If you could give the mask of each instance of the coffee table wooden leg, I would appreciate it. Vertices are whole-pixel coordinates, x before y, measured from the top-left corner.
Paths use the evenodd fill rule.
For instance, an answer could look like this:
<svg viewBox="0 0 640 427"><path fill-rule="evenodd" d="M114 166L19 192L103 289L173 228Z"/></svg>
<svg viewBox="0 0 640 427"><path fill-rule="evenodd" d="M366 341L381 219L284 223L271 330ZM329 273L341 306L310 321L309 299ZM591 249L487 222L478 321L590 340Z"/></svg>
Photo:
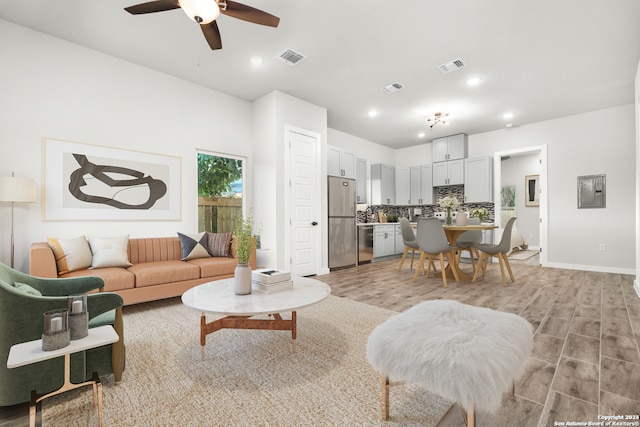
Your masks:
<svg viewBox="0 0 640 427"><path fill-rule="evenodd" d="M292 347L293 353L296 353L296 349L297 329L297 316L296 311L292 311L291 325L292 339Z"/></svg>

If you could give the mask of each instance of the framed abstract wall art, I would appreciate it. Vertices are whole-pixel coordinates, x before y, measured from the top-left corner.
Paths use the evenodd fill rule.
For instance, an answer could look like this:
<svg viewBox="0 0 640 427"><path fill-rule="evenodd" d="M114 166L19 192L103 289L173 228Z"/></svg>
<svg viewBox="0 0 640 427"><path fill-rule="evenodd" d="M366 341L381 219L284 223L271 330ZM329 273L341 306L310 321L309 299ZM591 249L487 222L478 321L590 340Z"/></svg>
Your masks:
<svg viewBox="0 0 640 427"><path fill-rule="evenodd" d="M525 178L525 207L535 207L539 206L539 175L527 175Z"/></svg>
<svg viewBox="0 0 640 427"><path fill-rule="evenodd" d="M181 159L177 157L107 147L47 138L43 138L43 220L181 220Z"/></svg>

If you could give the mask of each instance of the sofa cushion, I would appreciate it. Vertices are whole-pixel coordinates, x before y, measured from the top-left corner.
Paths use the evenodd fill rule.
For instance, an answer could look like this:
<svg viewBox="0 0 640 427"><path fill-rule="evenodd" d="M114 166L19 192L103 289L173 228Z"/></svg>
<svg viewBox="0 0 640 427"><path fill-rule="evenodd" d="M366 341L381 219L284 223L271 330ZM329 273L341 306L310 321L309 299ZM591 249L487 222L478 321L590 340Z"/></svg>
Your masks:
<svg viewBox="0 0 640 427"><path fill-rule="evenodd" d="M117 267L105 268L75 271L61 276L66 278L73 277L95 276L100 277L105 281L105 286L104 290L109 292L134 288L135 284L135 276L126 269Z"/></svg>
<svg viewBox="0 0 640 427"><path fill-rule="evenodd" d="M53 252L56 263L58 274L64 274L73 271L85 269L91 266L92 260L92 253L89 244L84 236L68 239L54 238L47 238L48 243Z"/></svg>
<svg viewBox="0 0 640 427"><path fill-rule="evenodd" d="M180 241L181 249L181 260L185 261L187 260L199 258L210 257L207 247L208 244L207 239L206 232L203 232L195 234L184 234L177 232Z"/></svg>
<svg viewBox="0 0 640 427"><path fill-rule="evenodd" d="M209 254L213 257L230 257L230 248L232 236L233 232L223 233L219 233L207 232L208 250Z"/></svg>
<svg viewBox="0 0 640 427"><path fill-rule="evenodd" d="M93 259L91 264L91 268L122 267L128 267L132 265L129 261L127 252L129 235L125 235L114 237L103 237L89 236L88 240L93 254Z"/></svg>
<svg viewBox="0 0 640 427"><path fill-rule="evenodd" d="M135 264L127 269L127 270L135 275L135 287L142 287L188 280L197 279L201 276L199 267L188 262L176 261L161 261L147 263Z"/></svg>
<svg viewBox="0 0 640 427"><path fill-rule="evenodd" d="M200 270L200 277L205 278L233 274L234 270L237 265L237 259L226 257L212 257L210 258L204 258L187 261L187 262L198 266Z"/></svg>

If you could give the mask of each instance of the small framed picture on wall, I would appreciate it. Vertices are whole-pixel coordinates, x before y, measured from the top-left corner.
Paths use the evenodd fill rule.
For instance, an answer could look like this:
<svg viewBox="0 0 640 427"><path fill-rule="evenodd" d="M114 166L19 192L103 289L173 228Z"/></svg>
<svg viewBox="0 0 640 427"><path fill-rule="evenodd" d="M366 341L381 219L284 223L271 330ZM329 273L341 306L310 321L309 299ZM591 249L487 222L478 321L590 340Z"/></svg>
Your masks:
<svg viewBox="0 0 640 427"><path fill-rule="evenodd" d="M525 207L539 207L539 175L527 175L525 178Z"/></svg>

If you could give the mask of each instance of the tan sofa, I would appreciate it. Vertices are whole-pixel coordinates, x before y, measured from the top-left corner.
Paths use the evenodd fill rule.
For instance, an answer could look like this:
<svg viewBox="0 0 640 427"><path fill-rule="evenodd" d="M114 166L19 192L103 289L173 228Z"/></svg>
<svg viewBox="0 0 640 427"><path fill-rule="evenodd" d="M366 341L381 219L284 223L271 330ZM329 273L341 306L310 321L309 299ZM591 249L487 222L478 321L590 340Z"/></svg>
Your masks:
<svg viewBox="0 0 640 427"><path fill-rule="evenodd" d="M160 238L149 238L129 239L128 246L129 261L134 265L127 268L116 267L89 269L75 271L58 276L54 253L47 242L33 243L30 248L30 275L51 278L61 277L98 276L104 279L105 283L104 291L115 292L122 296L126 305L179 296L192 287L207 282L232 277L237 263L235 257L210 257L181 261L181 245L178 237L164 237ZM255 250L250 262L252 269L256 268ZM234 255L232 247L230 255Z"/></svg>

